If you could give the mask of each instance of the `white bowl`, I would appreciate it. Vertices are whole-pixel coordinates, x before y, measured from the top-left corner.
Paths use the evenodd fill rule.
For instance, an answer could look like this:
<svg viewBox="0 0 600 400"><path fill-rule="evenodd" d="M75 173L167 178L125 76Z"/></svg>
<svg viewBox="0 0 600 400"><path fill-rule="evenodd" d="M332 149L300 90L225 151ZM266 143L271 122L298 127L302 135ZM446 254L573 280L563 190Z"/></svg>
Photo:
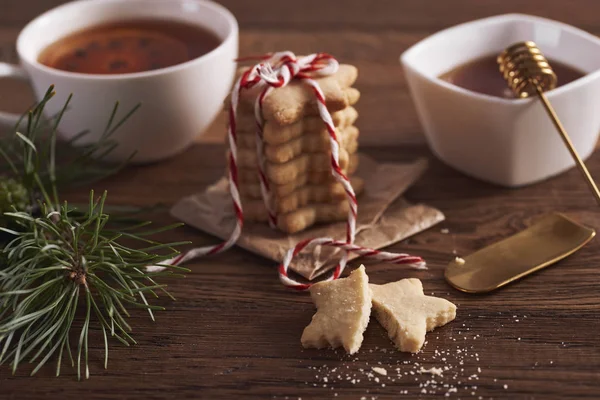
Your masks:
<svg viewBox="0 0 600 400"><path fill-rule="evenodd" d="M63 139L70 140L83 130L88 129L89 134L78 140L76 145L84 145L101 140L115 100L121 102L115 123L136 105L141 103L141 107L111 137L119 146L104 159L114 161L128 160L135 151L134 162L143 163L157 161L179 153L192 144L195 138L204 132L221 110L234 78L238 51L238 26L235 18L228 10L212 1L202 0L87 0L70 2L52 9L37 17L22 30L17 40L17 50L21 63L21 67L0 63L0 77L13 77L31 81L37 100L41 99L51 83L56 86L56 96L45 109L49 116L58 114L69 94L73 93L73 99L61 122L59 133ZM50 44L72 33L95 26L118 21L140 19L173 20L206 29L218 37L221 43L214 50L187 62L157 70L125 74L98 75L69 72L51 68L38 62L38 55ZM18 116L0 113L0 123L14 123Z"/></svg>
<svg viewBox="0 0 600 400"><path fill-rule="evenodd" d="M600 128L600 39L577 28L551 20L519 14L507 14L466 23L436 33L411 47L400 58L420 121L431 149L442 161L466 174L492 183L513 187L534 183L560 173L572 167L574 163L555 128L538 100L534 98L512 100L475 93L438 79L439 75L469 61L486 55L497 54L512 43L529 40L534 41L548 58L574 67L586 73L584 77L546 93L582 158L587 158L594 151Z"/></svg>

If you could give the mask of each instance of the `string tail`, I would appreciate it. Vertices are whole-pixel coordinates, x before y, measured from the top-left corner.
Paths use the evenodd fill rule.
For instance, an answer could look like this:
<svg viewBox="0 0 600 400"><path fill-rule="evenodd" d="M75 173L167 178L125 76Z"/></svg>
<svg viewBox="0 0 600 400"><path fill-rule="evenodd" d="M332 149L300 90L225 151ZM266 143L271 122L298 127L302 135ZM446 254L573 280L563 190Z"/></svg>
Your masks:
<svg viewBox="0 0 600 400"><path fill-rule="evenodd" d="M241 90L251 84L256 83L251 74L252 70L249 70L240 77L235 83L231 94L231 98L229 106L229 117L228 130L227 134L229 147L228 166L228 175L229 187L235 219L235 227L227 240L216 245L195 248L170 259L166 260L159 265L152 265L145 268L146 272L154 273L164 271L170 266L177 266L193 259L221 253L227 250L235 244L242 232L244 222L244 218L242 204L239 192L238 179L237 154L237 107Z"/></svg>
<svg viewBox="0 0 600 400"><path fill-rule="evenodd" d="M328 246L344 250L343 256L330 275L321 281L329 281L337 279L340 277L347 263L347 253L355 253L365 258L401 265L419 270L426 269L426 262L420 257L402 253L394 253L376 250L337 240L330 238L319 238L317 239L308 239L300 242L286 253L282 262L279 266L278 271L280 282L287 287L301 291L308 289L314 284L301 282L289 276L289 268L294 257L304 250L317 246Z"/></svg>

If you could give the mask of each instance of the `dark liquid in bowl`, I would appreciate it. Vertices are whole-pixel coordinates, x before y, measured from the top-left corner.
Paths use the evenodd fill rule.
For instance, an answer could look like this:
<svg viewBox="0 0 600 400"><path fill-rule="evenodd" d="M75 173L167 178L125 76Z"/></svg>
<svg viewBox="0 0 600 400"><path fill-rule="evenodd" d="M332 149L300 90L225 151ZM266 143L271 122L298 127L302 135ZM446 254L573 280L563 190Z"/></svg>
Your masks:
<svg viewBox="0 0 600 400"><path fill-rule="evenodd" d="M41 64L60 70L89 74L122 74L149 71L180 64L197 58L215 49L220 43L220 39L214 34L200 27L176 21L164 20L129 20L101 25L74 33L58 40L42 51L38 59Z"/></svg>
<svg viewBox="0 0 600 400"><path fill-rule="evenodd" d="M460 87L471 91L498 97L507 98L517 98L508 86L506 82L499 71L495 55L489 55L463 64L439 76L439 78ZM557 87L567 84L584 76L585 73L575 68L553 60L548 60L553 70L557 76Z"/></svg>

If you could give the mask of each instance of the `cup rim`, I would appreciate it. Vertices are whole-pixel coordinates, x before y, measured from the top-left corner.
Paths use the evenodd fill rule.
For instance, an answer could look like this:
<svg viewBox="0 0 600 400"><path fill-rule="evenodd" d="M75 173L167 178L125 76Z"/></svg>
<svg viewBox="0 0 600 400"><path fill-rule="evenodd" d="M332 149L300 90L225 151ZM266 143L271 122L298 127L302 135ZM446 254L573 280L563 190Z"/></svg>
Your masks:
<svg viewBox="0 0 600 400"><path fill-rule="evenodd" d="M172 73L182 70L215 57L220 53L224 51L223 49L236 39L239 29L237 21L233 14L225 7L215 2L208 0L89 0L80 0L60 5L44 12L33 19L21 30L17 38L16 45L17 52L20 60L44 72L67 78L82 78L96 80L127 80L140 79ZM91 3L101 4L108 7L115 3L119 4L126 3L141 3L145 6L154 3L163 3L167 1L180 3L195 3L203 7L213 9L225 18L229 29L226 37L220 41L219 45L205 54L182 63L155 70L120 74L93 74L65 71L49 67L39 62L37 57L32 60L26 58L22 56L23 34L41 19L51 14L67 8L84 6Z"/></svg>
<svg viewBox="0 0 600 400"><path fill-rule="evenodd" d="M449 32L461 30L472 25L479 25L481 26L504 21L525 21L556 25L562 29L582 38L596 43L600 48L600 38L597 37L583 30L568 24L550 19L526 14L516 13L508 13L465 22L455 25L437 32L425 38L414 44L406 50L400 55L399 60L404 68L409 68L421 77L436 85L445 89L451 91L480 100L506 105L514 105L519 106L535 99L531 98L519 98L509 99L476 92L463 88L445 81L437 77L431 77L424 74L407 60L409 56L419 48L429 42L436 40L441 36ZM583 86L596 79L600 76L600 68L569 83L549 91L544 94L550 99L563 93Z"/></svg>

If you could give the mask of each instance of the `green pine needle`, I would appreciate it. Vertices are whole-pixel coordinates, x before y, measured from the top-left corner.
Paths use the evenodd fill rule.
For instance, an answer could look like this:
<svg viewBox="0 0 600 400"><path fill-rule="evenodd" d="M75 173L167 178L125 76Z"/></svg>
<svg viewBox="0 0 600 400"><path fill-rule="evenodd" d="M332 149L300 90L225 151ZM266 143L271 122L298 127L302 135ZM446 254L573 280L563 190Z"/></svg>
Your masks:
<svg viewBox="0 0 600 400"><path fill-rule="evenodd" d="M56 359L56 376L60 374L65 352L79 379L89 377L89 327L100 327L103 333L104 367L108 366L109 336L126 345L135 344L128 321L130 308L145 309L154 321L153 311L165 309L149 302L161 292L172 298L164 285L154 280L177 270L185 271L180 267L173 267L161 272L146 273L145 266L157 265L178 254L176 247L187 242L162 244L151 240L146 236L179 226L178 224L159 229L148 230L149 223L130 222L111 226L106 204L107 192L98 197L90 190L88 206L76 207L60 201L57 186L62 170L74 169L72 164L63 169L55 163L57 146L55 131L69 102L49 125L42 118L44 106L54 93L51 87L42 101L27 114L27 133L18 133L8 141L0 143L0 159L4 159L4 170L0 168L0 179L18 179L30 199L30 207L16 206L13 201L0 220L9 222L0 228L1 239L8 238L0 246L0 365L9 363L14 374L21 363L28 362L34 364L32 375L36 373L50 360ZM91 157L108 144L102 141L95 146L91 145L78 150L80 155L74 159L82 169L96 162ZM123 121L113 124L117 110L115 105L103 138L107 138ZM77 176L70 176L67 182L77 183L90 177L80 170ZM79 325L78 309L84 316L79 332L74 332ZM49 137L39 130L50 126ZM114 168L100 168L101 173L113 172ZM72 347L70 339L75 339L76 346ZM93 179L102 175L94 174Z"/></svg>

